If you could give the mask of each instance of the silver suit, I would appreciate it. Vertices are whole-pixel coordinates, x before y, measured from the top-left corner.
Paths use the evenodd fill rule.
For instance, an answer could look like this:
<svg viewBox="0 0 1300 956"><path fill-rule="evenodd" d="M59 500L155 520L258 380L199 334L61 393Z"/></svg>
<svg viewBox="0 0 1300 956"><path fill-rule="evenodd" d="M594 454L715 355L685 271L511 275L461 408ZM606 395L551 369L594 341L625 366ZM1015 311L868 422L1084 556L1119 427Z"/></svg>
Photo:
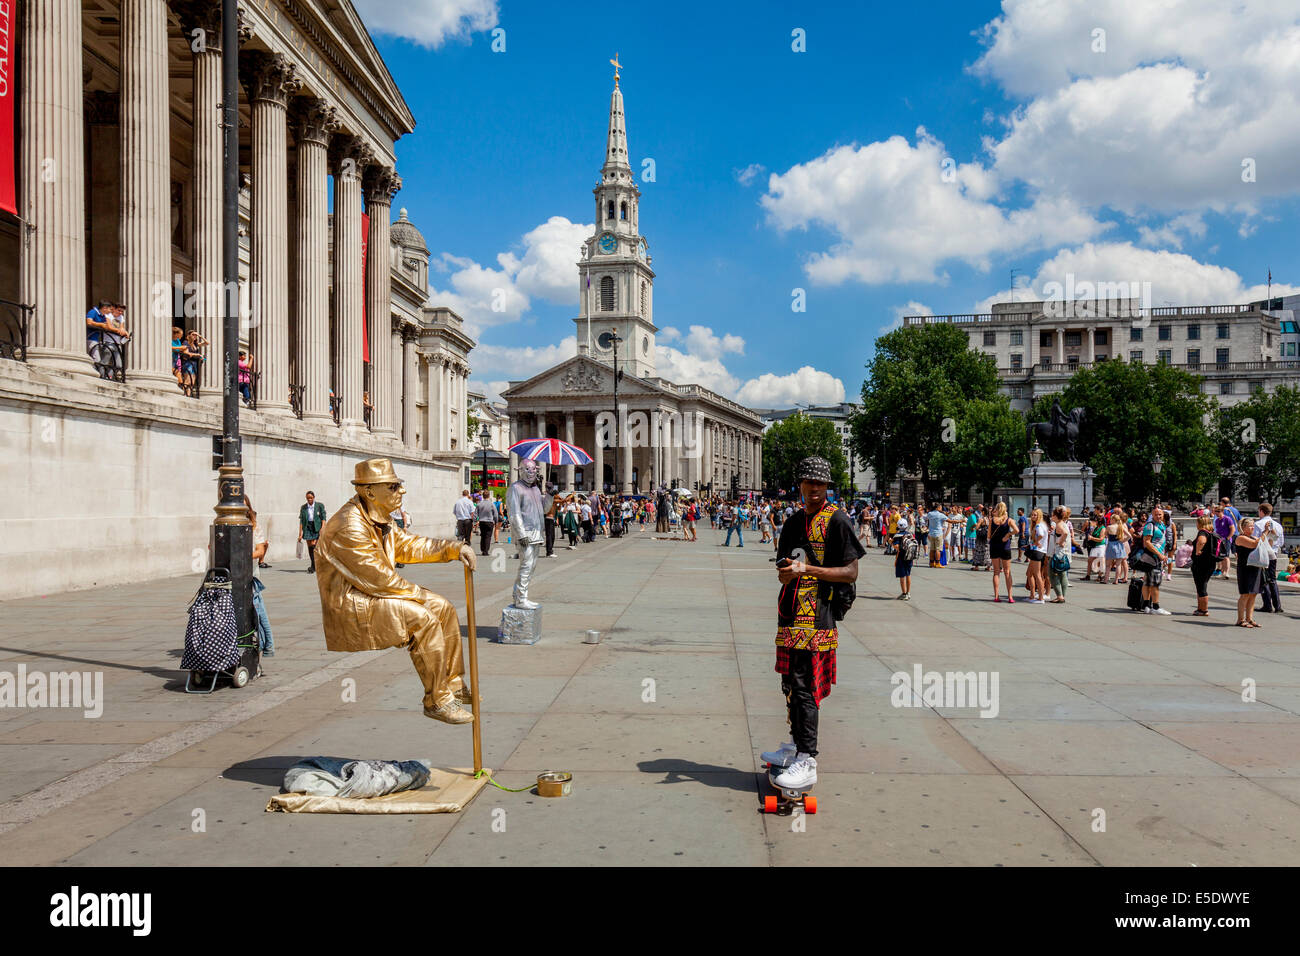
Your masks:
<svg viewBox="0 0 1300 956"><path fill-rule="evenodd" d="M520 551L520 564L513 592L513 602L516 607L529 608L538 606L528 598L528 589L538 556L540 547L544 541L544 509L540 487L540 476L536 462L526 460L521 463L521 480L515 482L509 489L507 501L512 532Z"/></svg>

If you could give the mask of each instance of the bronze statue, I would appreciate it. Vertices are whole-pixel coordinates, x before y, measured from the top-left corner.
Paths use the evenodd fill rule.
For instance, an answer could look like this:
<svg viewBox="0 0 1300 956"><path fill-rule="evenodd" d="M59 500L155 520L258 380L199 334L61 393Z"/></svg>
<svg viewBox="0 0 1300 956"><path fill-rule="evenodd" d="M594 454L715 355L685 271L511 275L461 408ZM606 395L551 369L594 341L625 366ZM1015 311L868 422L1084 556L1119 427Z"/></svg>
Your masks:
<svg viewBox="0 0 1300 956"><path fill-rule="evenodd" d="M326 645L331 651L358 651L407 646L424 688L424 715L450 724L469 723L475 718L458 704L471 700L464 683L461 638L457 612L448 600L399 576L394 564L462 561L472 570L477 567L474 549L460 542L412 535L391 522L390 514L400 510L405 490L389 459L375 458L356 464L353 484L358 493L332 515L322 529L315 553Z"/></svg>
<svg viewBox="0 0 1300 956"><path fill-rule="evenodd" d="M1076 460L1076 446L1086 421L1086 410L1081 407L1072 408L1068 414L1063 411L1058 397L1054 399L1048 422L1027 423L1026 429L1028 441L1032 444L1036 439L1042 445L1048 460L1057 460L1052 456L1053 451L1064 451L1067 460Z"/></svg>

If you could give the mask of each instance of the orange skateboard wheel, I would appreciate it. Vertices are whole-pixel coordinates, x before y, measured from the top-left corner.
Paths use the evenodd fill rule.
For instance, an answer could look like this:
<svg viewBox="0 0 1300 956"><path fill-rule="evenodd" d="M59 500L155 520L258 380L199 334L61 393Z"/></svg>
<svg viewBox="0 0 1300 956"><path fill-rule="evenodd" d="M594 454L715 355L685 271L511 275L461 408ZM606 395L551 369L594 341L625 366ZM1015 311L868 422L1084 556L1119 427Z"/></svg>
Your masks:
<svg viewBox="0 0 1300 956"><path fill-rule="evenodd" d="M809 795L804 797L804 808L806 813L811 814L816 814L817 810L817 797Z"/></svg>
<svg viewBox="0 0 1300 956"><path fill-rule="evenodd" d="M778 808L778 798L773 795L767 795L764 799L764 813L776 813Z"/></svg>

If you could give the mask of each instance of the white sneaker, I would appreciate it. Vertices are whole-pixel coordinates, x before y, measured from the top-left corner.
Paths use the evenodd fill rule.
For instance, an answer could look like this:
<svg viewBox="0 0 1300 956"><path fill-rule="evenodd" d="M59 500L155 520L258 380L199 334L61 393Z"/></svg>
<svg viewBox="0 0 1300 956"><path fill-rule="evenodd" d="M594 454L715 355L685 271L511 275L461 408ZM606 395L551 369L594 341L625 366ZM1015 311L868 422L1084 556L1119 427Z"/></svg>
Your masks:
<svg viewBox="0 0 1300 956"><path fill-rule="evenodd" d="M797 755L797 746L792 742L783 742L776 751L766 752L761 753L762 760L775 768L784 768L793 763Z"/></svg>
<svg viewBox="0 0 1300 956"><path fill-rule="evenodd" d="M814 785L817 781L816 769L817 765L815 758L807 754L799 753L791 765L775 778L774 782L777 787L793 789L800 789Z"/></svg>
<svg viewBox="0 0 1300 956"><path fill-rule="evenodd" d="M1153 613L1167 616L1172 614L1169 610L1162 608L1152 608L1150 613Z"/></svg>
<svg viewBox="0 0 1300 956"><path fill-rule="evenodd" d="M1142 613L1146 614L1150 614L1154 613L1153 609L1148 606L1143 608L1142 609Z"/></svg>

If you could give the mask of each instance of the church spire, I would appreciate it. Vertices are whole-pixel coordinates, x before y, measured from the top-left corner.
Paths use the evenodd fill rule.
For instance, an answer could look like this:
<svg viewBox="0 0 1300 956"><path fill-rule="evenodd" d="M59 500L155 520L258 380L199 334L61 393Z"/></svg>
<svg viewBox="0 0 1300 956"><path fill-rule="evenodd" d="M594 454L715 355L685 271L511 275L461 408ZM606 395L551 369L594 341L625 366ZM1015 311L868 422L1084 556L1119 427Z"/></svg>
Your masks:
<svg viewBox="0 0 1300 956"><path fill-rule="evenodd" d="M615 170L630 170L627 146L627 140L622 93L619 84L621 66L616 55L610 62L615 68L615 88L611 95L606 157L605 163L601 170L603 175Z"/></svg>

